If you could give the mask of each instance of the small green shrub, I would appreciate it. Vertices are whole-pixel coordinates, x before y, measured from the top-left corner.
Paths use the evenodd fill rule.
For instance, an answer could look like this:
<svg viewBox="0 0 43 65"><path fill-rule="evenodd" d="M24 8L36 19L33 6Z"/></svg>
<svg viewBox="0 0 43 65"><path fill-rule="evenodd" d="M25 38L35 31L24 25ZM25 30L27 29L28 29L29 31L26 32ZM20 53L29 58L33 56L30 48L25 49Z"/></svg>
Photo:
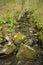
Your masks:
<svg viewBox="0 0 43 65"><path fill-rule="evenodd" d="M2 25L0 25L0 32L2 29Z"/></svg>
<svg viewBox="0 0 43 65"><path fill-rule="evenodd" d="M8 14L5 18L1 19L0 20L0 30L2 30L2 26L4 23L7 27L7 32L14 32L14 27L16 23L17 25L17 22L15 18L9 15Z"/></svg>

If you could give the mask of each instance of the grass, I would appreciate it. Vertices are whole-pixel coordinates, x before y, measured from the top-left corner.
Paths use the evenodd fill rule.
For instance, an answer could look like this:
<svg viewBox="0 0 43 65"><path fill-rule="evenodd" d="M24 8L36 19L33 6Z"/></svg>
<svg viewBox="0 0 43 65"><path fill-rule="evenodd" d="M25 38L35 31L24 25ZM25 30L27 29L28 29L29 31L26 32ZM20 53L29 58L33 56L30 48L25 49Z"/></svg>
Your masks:
<svg viewBox="0 0 43 65"><path fill-rule="evenodd" d="M39 8L33 12L32 16L31 14L32 18L30 18L30 22L34 23L35 26L37 31L38 37L39 39L42 43L43 45L43 7Z"/></svg>
<svg viewBox="0 0 43 65"><path fill-rule="evenodd" d="M2 32L1 32L3 29L3 24L7 26L7 27L6 31L9 33L11 33L15 31L14 26L15 28L15 24L17 24L17 21L15 17L14 16L12 17L8 15L4 18L0 18L0 42L2 39ZM18 16L16 12L15 16Z"/></svg>

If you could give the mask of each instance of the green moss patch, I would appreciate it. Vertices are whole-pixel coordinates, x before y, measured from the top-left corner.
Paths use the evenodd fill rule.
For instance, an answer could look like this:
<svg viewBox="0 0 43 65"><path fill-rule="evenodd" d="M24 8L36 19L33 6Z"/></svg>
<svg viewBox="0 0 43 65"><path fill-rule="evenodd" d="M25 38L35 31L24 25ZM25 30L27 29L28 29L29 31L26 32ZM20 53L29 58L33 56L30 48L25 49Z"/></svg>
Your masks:
<svg viewBox="0 0 43 65"><path fill-rule="evenodd" d="M21 44L21 45L18 52L16 56L18 59L24 59L22 58L26 59L25 58L35 59L36 55L36 53L34 49L29 46L25 45L26 44Z"/></svg>
<svg viewBox="0 0 43 65"><path fill-rule="evenodd" d="M23 41L26 37L24 34L19 32L20 33L18 33L15 35L13 40L15 44L21 43L21 41Z"/></svg>

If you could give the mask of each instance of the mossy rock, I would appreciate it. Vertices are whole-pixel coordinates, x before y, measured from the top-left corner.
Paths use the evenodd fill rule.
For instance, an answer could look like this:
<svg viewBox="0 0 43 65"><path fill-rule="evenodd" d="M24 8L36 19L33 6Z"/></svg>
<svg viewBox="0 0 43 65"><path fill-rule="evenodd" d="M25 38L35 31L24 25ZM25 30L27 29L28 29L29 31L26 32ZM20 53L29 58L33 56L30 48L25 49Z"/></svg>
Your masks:
<svg viewBox="0 0 43 65"><path fill-rule="evenodd" d="M35 59L36 55L36 51L31 47L24 44L21 44L21 45L16 56L18 60L19 59L25 59L26 58L31 59Z"/></svg>
<svg viewBox="0 0 43 65"><path fill-rule="evenodd" d="M11 45L8 49L8 51L7 49L5 53L7 54L11 54L16 48L16 46L15 45Z"/></svg>
<svg viewBox="0 0 43 65"><path fill-rule="evenodd" d="M24 34L19 32L20 33L18 33L15 35L13 40L15 44L21 43L21 41L23 41L26 37Z"/></svg>
<svg viewBox="0 0 43 65"><path fill-rule="evenodd" d="M4 54L3 53L8 55L12 53L16 48L16 46L15 45L11 45L9 46L4 47L0 50L0 54Z"/></svg>

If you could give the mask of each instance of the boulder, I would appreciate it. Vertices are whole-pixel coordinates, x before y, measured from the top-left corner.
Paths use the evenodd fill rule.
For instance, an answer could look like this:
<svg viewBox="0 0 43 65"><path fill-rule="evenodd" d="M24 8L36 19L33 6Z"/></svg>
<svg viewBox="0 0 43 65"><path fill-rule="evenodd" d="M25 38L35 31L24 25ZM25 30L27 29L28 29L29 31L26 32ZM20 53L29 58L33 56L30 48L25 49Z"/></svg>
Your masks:
<svg viewBox="0 0 43 65"><path fill-rule="evenodd" d="M17 43L17 45L23 41L26 37L24 34L19 32L20 33L18 33L15 35L13 40L16 45Z"/></svg>
<svg viewBox="0 0 43 65"><path fill-rule="evenodd" d="M12 44L8 46L4 46L1 50L0 48L0 54L7 54L7 55L12 53L16 48L17 47L13 44Z"/></svg>
<svg viewBox="0 0 43 65"><path fill-rule="evenodd" d="M16 56L18 60L19 59L25 59L26 58L31 59L35 59L36 55L36 53L35 49L27 45L23 44L21 44L21 45Z"/></svg>

